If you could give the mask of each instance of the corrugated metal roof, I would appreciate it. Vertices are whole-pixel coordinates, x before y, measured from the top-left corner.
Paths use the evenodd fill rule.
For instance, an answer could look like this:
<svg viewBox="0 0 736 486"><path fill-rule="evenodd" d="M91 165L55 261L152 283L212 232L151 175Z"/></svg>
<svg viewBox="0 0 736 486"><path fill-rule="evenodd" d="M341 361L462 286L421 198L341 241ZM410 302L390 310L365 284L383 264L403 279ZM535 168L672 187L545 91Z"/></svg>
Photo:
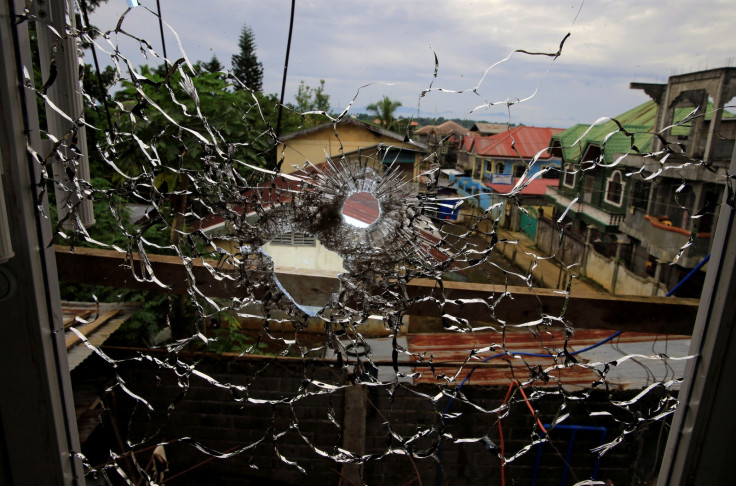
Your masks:
<svg viewBox="0 0 736 486"><path fill-rule="evenodd" d="M478 156L513 158L523 157L525 159L530 159L541 152L540 159L549 159L552 155L545 150L549 147L552 136L562 131L561 129L546 127L532 127L520 126L489 137L480 137L475 140L475 151Z"/></svg>
<svg viewBox="0 0 736 486"><path fill-rule="evenodd" d="M474 136L470 135L468 136L464 136L463 138L461 150L465 152L471 152L473 149L475 140L479 138L478 136Z"/></svg>
<svg viewBox="0 0 736 486"><path fill-rule="evenodd" d="M612 119L592 127L585 124L579 124L553 135L551 145L561 148L563 161L575 163L580 162L585 152L591 146L603 147L603 141L613 133L606 142L604 153L604 159L607 164L613 162L615 154L619 154L632 152L632 139L619 130L618 126ZM651 150L652 137L651 132L655 122L657 110L657 104L651 100L613 118L614 118L629 132L634 134L633 144L643 153ZM582 137L579 143L574 143Z"/></svg>
<svg viewBox="0 0 736 486"><path fill-rule="evenodd" d="M476 131L482 134L495 134L500 133L508 129L508 124L504 123L494 123L476 122L471 130Z"/></svg>
<svg viewBox="0 0 736 486"><path fill-rule="evenodd" d="M354 219L366 225L370 224L377 220L380 214L379 204L375 197L366 192L356 192L346 199L341 211L345 217Z"/></svg>
<svg viewBox="0 0 736 486"><path fill-rule="evenodd" d="M141 306L135 303L105 303L83 302L66 302L62 303L62 310L68 361L70 370L74 369L92 353L91 349L86 346L78 335L71 330L72 327L82 334L94 346L100 346Z"/></svg>
<svg viewBox="0 0 736 486"><path fill-rule="evenodd" d="M558 186L559 180L557 179L535 179L530 182L518 194L532 196L541 195L545 194L548 186ZM515 178L513 184L486 183L486 186L490 188L495 192L505 194L510 192L510 191L519 180Z"/></svg>
<svg viewBox="0 0 736 486"><path fill-rule="evenodd" d="M469 132L470 130L455 122L450 120L438 125L428 125L415 130L414 134L427 134L434 133L442 136L446 136L452 134L463 135Z"/></svg>
<svg viewBox="0 0 736 486"><path fill-rule="evenodd" d="M449 379L459 385L473 371L467 384L482 385L506 385L518 379L523 382L536 372L545 370L550 380L546 382L540 374L534 382L534 386L556 386L560 383L567 387L588 387L601 377L597 371L605 367L601 364L592 369L585 366L595 363L611 363L607 378L610 386L622 389L630 388L634 389L649 385L654 379L663 380L683 376L686 360L665 360L666 356L680 357L688 355L690 336L659 335L640 333L624 333L611 342L575 356L583 366L573 365L550 370L555 363L553 355L563 350L564 336L562 329L553 329L536 335L530 332L507 332L505 337L499 333L481 332L477 333L411 334L407 337L410 354L423 356L425 362L431 358L435 364L433 373L426 365L414 367L414 371L423 373L415 379L415 383L435 383ZM598 343L614 333L608 330L587 330L576 330L568 345L568 351L572 353ZM486 358L505 353L503 345L508 352L541 354L549 357L536 356L498 357L483 363ZM638 359L623 359L625 355L640 355ZM472 360L462 365L472 352ZM563 358L558 360L559 365L565 363ZM651 355L652 359L642 357Z"/></svg>

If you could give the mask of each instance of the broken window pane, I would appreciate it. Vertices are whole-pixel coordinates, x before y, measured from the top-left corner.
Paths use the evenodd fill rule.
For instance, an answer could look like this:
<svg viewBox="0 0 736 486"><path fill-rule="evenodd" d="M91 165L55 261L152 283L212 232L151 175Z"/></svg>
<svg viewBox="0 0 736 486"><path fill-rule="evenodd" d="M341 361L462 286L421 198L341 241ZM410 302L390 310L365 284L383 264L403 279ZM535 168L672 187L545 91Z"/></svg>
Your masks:
<svg viewBox="0 0 736 486"><path fill-rule="evenodd" d="M91 28L81 16L75 29L54 30L32 9L23 14L38 32L39 66L26 66L26 94L35 94L46 117L40 128L45 145L28 149L43 173L38 196L50 198L62 289L66 303L70 357L84 347L94 354L74 367L75 397L96 411L81 445L89 478L111 483L227 481L234 478L315 483L455 483L461 478L527 483L539 477L622 481L655 476L686 364L697 300L666 300L667 293L696 298L702 286L701 262L708 259L710 240L727 182L725 166L733 147L732 113L722 103L735 93L710 93L685 76L671 76L668 85L641 85L654 101L564 128L524 127L506 123L436 124L426 131L376 110L376 123L358 120L352 107L371 102L360 92L332 115L312 106L280 105L278 97L253 91L231 72L214 70L186 56L179 33L163 24L167 37L177 39L166 59L143 23L157 19L153 11L140 7L126 12L115 25ZM93 47L108 67L99 72L87 66L80 86L74 79L76 69L63 68L56 46L41 43L61 38ZM557 52L515 51L510 66L542 83L544 72L562 52L566 35ZM481 114L495 105L482 80L462 94L485 93L466 110ZM65 105L57 93L63 81L81 91L83 106ZM433 81L416 92L417 98L458 95ZM533 97L500 102L511 114ZM702 76L731 78L732 68ZM518 58L533 60L526 73ZM445 64L435 56L435 74ZM289 130L277 132L279 118Z"/></svg>

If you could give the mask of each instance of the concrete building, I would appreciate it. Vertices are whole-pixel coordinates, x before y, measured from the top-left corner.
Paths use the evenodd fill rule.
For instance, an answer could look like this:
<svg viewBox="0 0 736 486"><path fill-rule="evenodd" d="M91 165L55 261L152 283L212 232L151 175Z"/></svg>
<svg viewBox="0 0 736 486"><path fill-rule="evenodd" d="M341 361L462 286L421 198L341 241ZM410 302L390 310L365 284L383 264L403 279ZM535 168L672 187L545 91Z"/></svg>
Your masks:
<svg viewBox="0 0 736 486"><path fill-rule="evenodd" d="M723 107L736 95L736 68L721 68L669 77L668 84L631 83L631 89L643 89L657 105L654 132L660 135L653 140L654 157L632 154L621 160L622 170L636 172L631 179L631 190L627 193L629 208L618 229L628 236L631 248L631 268L638 273L646 272L659 280L672 284L709 255L712 236L726 180L726 169L733 153L736 136L736 117ZM658 172L657 184L653 184L646 176ZM680 252L685 245L689 245L687 251ZM692 161L703 162L699 164L687 164Z"/></svg>
<svg viewBox="0 0 736 486"><path fill-rule="evenodd" d="M412 137L419 141L427 144L432 155L432 161L438 163L442 168L454 167L457 162L458 149L463 137L470 133L468 129L457 123L451 120L438 125L429 125L416 129L413 133Z"/></svg>
<svg viewBox="0 0 736 486"><path fill-rule="evenodd" d="M588 242L599 254L622 263L630 273L643 278L651 277L665 288L671 288L704 259L709 253L711 237L725 182L725 169L730 159L736 137L736 118L723 107L736 93L735 68L724 68L670 77L667 84L631 83L632 89L643 89L653 99L605 122L592 125L578 124L552 137L551 152L562 157L563 167L558 187L549 187L547 195L555 207L554 219L566 211L567 232ZM698 295L702 284L703 273L690 280L690 288L681 289L684 295Z"/></svg>

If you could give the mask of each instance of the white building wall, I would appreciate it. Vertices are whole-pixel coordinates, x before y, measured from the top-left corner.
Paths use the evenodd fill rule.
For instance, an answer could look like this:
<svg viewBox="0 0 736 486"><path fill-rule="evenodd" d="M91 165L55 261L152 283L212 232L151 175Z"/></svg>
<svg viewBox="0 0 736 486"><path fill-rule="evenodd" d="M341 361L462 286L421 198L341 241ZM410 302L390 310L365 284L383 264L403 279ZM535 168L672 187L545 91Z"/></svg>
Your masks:
<svg viewBox="0 0 736 486"><path fill-rule="evenodd" d="M297 268L331 272L336 273L344 273L343 260L338 254L327 249L316 240L315 246L305 246L275 245L269 242L261 248L273 259L276 268Z"/></svg>

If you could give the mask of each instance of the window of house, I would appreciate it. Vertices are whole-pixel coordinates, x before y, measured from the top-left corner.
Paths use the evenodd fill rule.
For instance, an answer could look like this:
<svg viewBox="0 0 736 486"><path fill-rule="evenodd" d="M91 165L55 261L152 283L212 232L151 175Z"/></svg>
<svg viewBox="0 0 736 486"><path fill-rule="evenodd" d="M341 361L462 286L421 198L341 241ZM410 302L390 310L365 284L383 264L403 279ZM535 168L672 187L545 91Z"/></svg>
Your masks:
<svg viewBox="0 0 736 486"><path fill-rule="evenodd" d="M647 211L652 184L648 181L633 179L632 189L630 193L630 206L643 211Z"/></svg>
<svg viewBox="0 0 736 486"><path fill-rule="evenodd" d="M587 203L591 203L593 198L595 178L592 174L588 174L584 176L584 184L583 201Z"/></svg>
<svg viewBox="0 0 736 486"><path fill-rule="evenodd" d="M526 168L526 166L525 165L520 163L521 164L516 164L514 167L514 177L518 178L522 177L523 174Z"/></svg>
<svg viewBox="0 0 736 486"><path fill-rule="evenodd" d="M544 169L550 168L550 170L543 171L542 176L543 179L559 179L560 175L559 170L559 166L552 164L543 166L543 170Z"/></svg>
<svg viewBox="0 0 736 486"><path fill-rule="evenodd" d="M272 245L293 246L315 246L316 242L315 238L306 234L297 232L290 232L275 236L270 242Z"/></svg>
<svg viewBox="0 0 736 486"><path fill-rule="evenodd" d="M605 201L616 206L621 206L625 184L622 180L622 175L620 171L617 170L612 173L611 177L607 179L607 186L605 196Z"/></svg>
<svg viewBox="0 0 736 486"><path fill-rule="evenodd" d="M576 183L577 173L574 169L572 165L569 164L565 166L565 170L563 178L563 185L570 188L574 188Z"/></svg>

